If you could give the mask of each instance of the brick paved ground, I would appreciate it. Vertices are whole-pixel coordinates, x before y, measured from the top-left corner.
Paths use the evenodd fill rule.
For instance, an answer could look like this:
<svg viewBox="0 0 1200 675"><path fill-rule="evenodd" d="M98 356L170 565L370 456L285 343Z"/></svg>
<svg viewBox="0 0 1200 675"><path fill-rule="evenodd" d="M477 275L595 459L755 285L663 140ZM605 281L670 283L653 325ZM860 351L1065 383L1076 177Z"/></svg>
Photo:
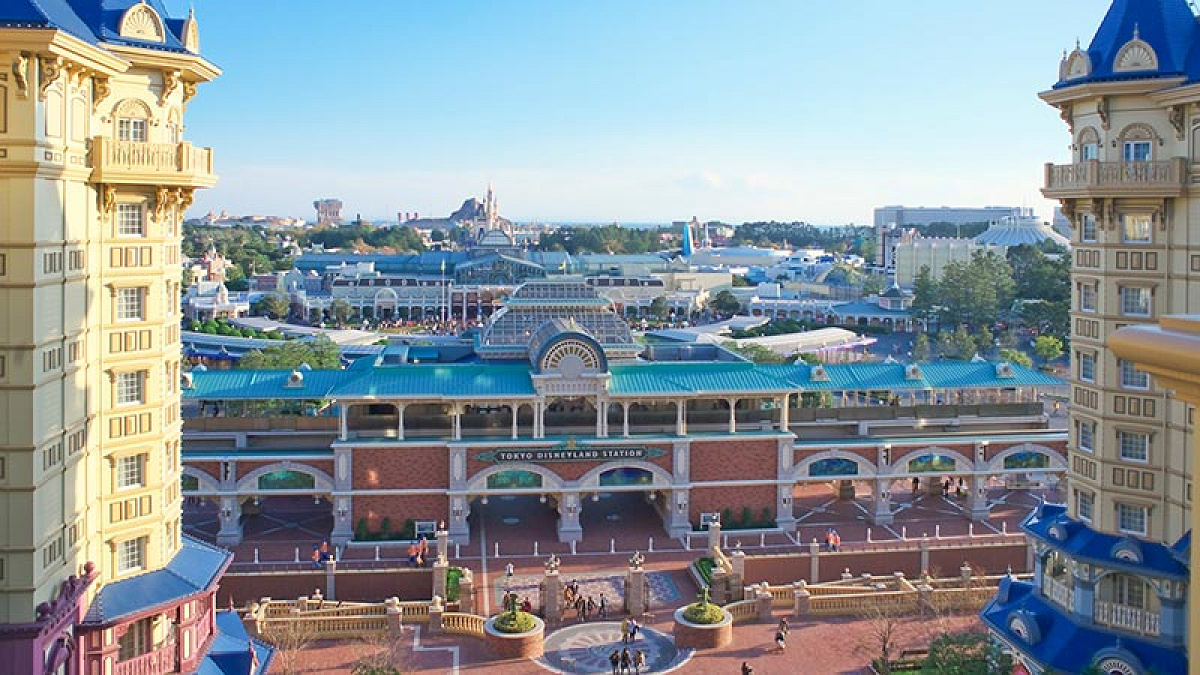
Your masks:
<svg viewBox="0 0 1200 675"><path fill-rule="evenodd" d="M867 672L866 665L879 649L873 635L878 624L863 620L847 619L792 621L786 651L778 654L773 641L775 623L742 624L735 627L733 644L719 650L697 652L676 673L739 673L742 661L749 661L757 675L786 674L818 675ZM415 629L406 629L404 637L392 651L393 661L406 672L453 673L453 650L457 649L459 673L487 673L491 675L526 675L545 671L531 661L493 661L483 651L481 642L475 639L431 636L422 630L418 651L414 650ZM303 673L346 673L364 656L386 652L385 647L363 643L319 643L293 657ZM976 617L965 616L932 621L919 618L908 618L898 621L894 649L924 648L937 634L982 628ZM669 634L672 627L669 610L656 611L648 625ZM283 673L285 658L275 663L271 673Z"/></svg>

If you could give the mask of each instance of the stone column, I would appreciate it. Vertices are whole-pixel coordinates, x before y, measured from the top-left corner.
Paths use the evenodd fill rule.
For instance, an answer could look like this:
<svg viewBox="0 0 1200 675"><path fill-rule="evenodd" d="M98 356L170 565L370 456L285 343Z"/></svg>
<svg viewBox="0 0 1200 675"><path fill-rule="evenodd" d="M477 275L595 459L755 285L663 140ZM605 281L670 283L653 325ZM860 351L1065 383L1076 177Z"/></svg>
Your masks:
<svg viewBox="0 0 1200 675"><path fill-rule="evenodd" d="M811 595L807 588L806 580L801 580L793 583L793 613L797 618L802 617L810 611L810 601Z"/></svg>
<svg viewBox="0 0 1200 675"><path fill-rule="evenodd" d="M890 480L886 479L876 479L873 483L872 508L871 520L874 525L888 525L894 523L894 515L890 506L890 494L889 492Z"/></svg>
<svg viewBox="0 0 1200 675"><path fill-rule="evenodd" d="M462 573L459 583L459 601L460 611L464 613L471 614L475 613L476 601L476 591L474 583L472 571L468 568L462 568Z"/></svg>
<svg viewBox="0 0 1200 675"><path fill-rule="evenodd" d="M428 614L429 614L428 631L431 635L441 633L443 628L442 619L445 609L443 604L444 600L441 596L434 595L430 604Z"/></svg>
<svg viewBox="0 0 1200 675"><path fill-rule="evenodd" d="M453 440L462 440L462 423L461 425L462 408L457 404L452 405L452 436Z"/></svg>
<svg viewBox="0 0 1200 675"><path fill-rule="evenodd" d="M534 405L534 433L533 437L536 439L540 439L544 438L544 420L545 402L542 400L537 400Z"/></svg>
<svg viewBox="0 0 1200 675"><path fill-rule="evenodd" d="M777 527L786 532L795 530L796 522L794 515L792 503L792 495L793 485L789 483L785 485L777 485L776 522Z"/></svg>
<svg viewBox="0 0 1200 675"><path fill-rule="evenodd" d="M343 546L351 541L353 537L352 514L352 496L339 496L330 500L333 507L334 527L330 537L332 545Z"/></svg>
<svg viewBox="0 0 1200 675"><path fill-rule="evenodd" d="M511 406L512 415L511 426L511 438L514 440L518 439L519 435L518 421L519 415L520 403L514 402Z"/></svg>
<svg viewBox="0 0 1200 675"><path fill-rule="evenodd" d="M686 411L686 401L678 400L675 403L677 408L676 431L676 435L681 436L687 436Z"/></svg>
<svg viewBox="0 0 1200 675"><path fill-rule="evenodd" d="M558 525L558 537L560 542L564 543L582 540L582 529L579 519L580 506L578 493L563 493L560 505L560 515Z"/></svg>
<svg viewBox="0 0 1200 675"><path fill-rule="evenodd" d="M921 538L919 545L920 555L920 565L922 577L923 576L927 575L929 568L929 541L927 536Z"/></svg>
<svg viewBox="0 0 1200 675"><path fill-rule="evenodd" d="M675 538L685 537L692 531L688 503L688 489L673 489L670 493L670 501L668 505L669 515L668 535Z"/></svg>
<svg viewBox="0 0 1200 675"><path fill-rule="evenodd" d="M986 476L975 475L971 477L967 505L971 520L978 522L984 521L989 517L990 509L986 492L986 484L987 480Z"/></svg>
<svg viewBox="0 0 1200 675"><path fill-rule="evenodd" d="M769 622L772 618L772 609L773 597L766 582L757 585L755 597L758 620L764 622Z"/></svg>
<svg viewBox="0 0 1200 675"><path fill-rule="evenodd" d="M820 546L815 538L809 543L810 567L810 579L815 583L819 583L820 573Z"/></svg>
<svg viewBox="0 0 1200 675"><path fill-rule="evenodd" d="M740 542L729 556L732 564L732 573L730 577L730 587L729 591L731 597L742 597L744 593L745 565L745 553L740 547Z"/></svg>
<svg viewBox="0 0 1200 675"><path fill-rule="evenodd" d="M387 599L385 602L387 621L387 628L389 637L394 639L399 637L402 632L402 610L398 598L393 596Z"/></svg>
<svg viewBox="0 0 1200 675"><path fill-rule="evenodd" d="M648 599L646 595L647 584L646 583L645 572L642 566L643 559L640 553L636 553L630 561L625 580L625 608L632 617L639 617L648 611Z"/></svg>
<svg viewBox="0 0 1200 675"><path fill-rule="evenodd" d="M398 435L398 440L405 440L405 412L406 404L397 404L398 418L398 425L397 429Z"/></svg>
<svg viewBox="0 0 1200 675"><path fill-rule="evenodd" d="M542 616L549 625L562 621L562 601L563 585L557 564L547 564L541 587L541 604ZM553 555L550 560L558 560Z"/></svg>
<svg viewBox="0 0 1200 675"><path fill-rule="evenodd" d="M339 404L338 408L339 414L339 440L344 441L348 439L348 404Z"/></svg>
<svg viewBox="0 0 1200 675"><path fill-rule="evenodd" d="M716 558L720 549L721 524L718 522L708 524L708 539L707 554L709 557Z"/></svg>
<svg viewBox="0 0 1200 675"><path fill-rule="evenodd" d="M628 438L630 437L629 412L630 402L621 402L623 413L623 437Z"/></svg>
<svg viewBox="0 0 1200 675"><path fill-rule="evenodd" d="M470 532L467 520L470 509L465 496L457 495L450 498L450 517L449 530L452 538L456 543L463 544L469 543Z"/></svg>
<svg viewBox="0 0 1200 675"><path fill-rule="evenodd" d="M447 599L447 575L449 567L446 551L448 545L449 533L444 529L444 522L436 533L436 557L433 566L433 595Z"/></svg>
<svg viewBox="0 0 1200 675"><path fill-rule="evenodd" d="M332 601L336 600L336 573L337 561L333 556L325 561L325 581L326 589L325 596L328 600Z"/></svg>
<svg viewBox="0 0 1200 675"><path fill-rule="evenodd" d="M220 499L220 527L217 537L217 543L221 546L232 546L242 543L241 502L237 495L223 495Z"/></svg>
<svg viewBox="0 0 1200 675"><path fill-rule="evenodd" d="M607 403L601 397L597 397L595 404L596 408L595 431L595 435L598 439L606 436L604 427Z"/></svg>
<svg viewBox="0 0 1200 675"><path fill-rule="evenodd" d="M786 394L781 398L780 417L780 421L779 423L781 432L788 432L790 429L790 394Z"/></svg>
<svg viewBox="0 0 1200 675"><path fill-rule="evenodd" d="M736 434L736 407L737 399L727 399L727 403L729 407L728 434Z"/></svg>

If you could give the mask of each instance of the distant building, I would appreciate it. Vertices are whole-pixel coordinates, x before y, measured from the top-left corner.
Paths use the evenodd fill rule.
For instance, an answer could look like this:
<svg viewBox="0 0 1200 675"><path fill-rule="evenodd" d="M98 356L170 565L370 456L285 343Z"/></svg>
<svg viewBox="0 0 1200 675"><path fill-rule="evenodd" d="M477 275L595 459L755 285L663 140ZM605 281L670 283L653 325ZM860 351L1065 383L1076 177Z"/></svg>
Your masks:
<svg viewBox="0 0 1200 675"><path fill-rule="evenodd" d="M992 252L1001 256L1005 255L1006 247L996 244L980 243L974 240L943 237L923 237L917 234L915 230L907 230L898 234L891 252L891 264L888 270L889 276L894 275L894 282L904 288L911 288L917 275L923 266L929 266L933 279L939 279L946 265L955 262L969 262L976 252Z"/></svg>
<svg viewBox="0 0 1200 675"><path fill-rule="evenodd" d="M1048 240L1062 247L1069 247L1070 243L1069 238L1057 232L1035 215L1030 213L1019 216L1006 216L990 223L987 230L974 238L975 243L998 245L1006 247L1013 247L1027 244L1032 245L1039 245Z"/></svg>
<svg viewBox="0 0 1200 675"><path fill-rule="evenodd" d="M874 211L874 225L877 230L893 224L900 228L943 222L953 224L963 224L989 222L1005 216L1021 216L1021 207L999 206L969 207L951 207L947 206L935 207L909 207L898 205L877 207Z"/></svg>
<svg viewBox="0 0 1200 675"><path fill-rule="evenodd" d="M317 212L317 225L339 225L344 222L341 216L341 210L343 206L343 202L337 199L326 198L314 201L313 205Z"/></svg>

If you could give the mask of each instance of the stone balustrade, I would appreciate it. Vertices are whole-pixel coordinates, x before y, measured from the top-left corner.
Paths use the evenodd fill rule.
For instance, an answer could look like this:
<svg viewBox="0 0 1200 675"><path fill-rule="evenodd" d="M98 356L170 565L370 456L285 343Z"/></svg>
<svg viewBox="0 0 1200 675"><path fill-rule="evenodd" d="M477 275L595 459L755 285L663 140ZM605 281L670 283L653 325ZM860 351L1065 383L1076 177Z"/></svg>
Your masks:
<svg viewBox="0 0 1200 675"><path fill-rule="evenodd" d="M442 626L443 632L450 634L464 635L482 639L485 635L484 627L486 622L486 617L472 614L453 612L447 612L442 615Z"/></svg>
<svg viewBox="0 0 1200 675"><path fill-rule="evenodd" d="M1045 194L1049 198L1103 194L1109 190L1118 191L1122 194L1141 193L1165 196L1182 195L1187 177L1186 159L1177 157L1165 160L1144 162L1104 162L1093 160L1072 164L1063 165L1045 164Z"/></svg>

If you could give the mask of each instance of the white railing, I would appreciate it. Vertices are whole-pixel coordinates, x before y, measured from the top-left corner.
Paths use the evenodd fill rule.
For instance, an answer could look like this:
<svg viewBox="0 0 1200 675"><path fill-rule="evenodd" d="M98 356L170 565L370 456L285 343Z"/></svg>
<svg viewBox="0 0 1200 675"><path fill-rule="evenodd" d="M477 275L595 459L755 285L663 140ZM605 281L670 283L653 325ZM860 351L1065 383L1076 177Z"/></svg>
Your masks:
<svg viewBox="0 0 1200 675"><path fill-rule="evenodd" d="M115 664L113 670L114 675L152 675L157 673L172 672L177 669L176 656L176 642L168 641L152 651Z"/></svg>
<svg viewBox="0 0 1200 675"><path fill-rule="evenodd" d="M1095 601L1094 620L1098 623L1122 629L1153 636L1159 635L1160 629L1160 615L1140 608L1104 601Z"/></svg>
<svg viewBox="0 0 1200 675"><path fill-rule="evenodd" d="M1061 607L1070 610L1073 606L1073 585L1069 580L1065 583L1057 580L1049 576L1043 576L1044 593L1050 600Z"/></svg>
<svg viewBox="0 0 1200 675"><path fill-rule="evenodd" d="M1182 157L1168 160L1144 162L1102 162L1094 160L1068 165L1046 165L1046 190L1054 190L1114 187L1183 187L1185 172Z"/></svg>

